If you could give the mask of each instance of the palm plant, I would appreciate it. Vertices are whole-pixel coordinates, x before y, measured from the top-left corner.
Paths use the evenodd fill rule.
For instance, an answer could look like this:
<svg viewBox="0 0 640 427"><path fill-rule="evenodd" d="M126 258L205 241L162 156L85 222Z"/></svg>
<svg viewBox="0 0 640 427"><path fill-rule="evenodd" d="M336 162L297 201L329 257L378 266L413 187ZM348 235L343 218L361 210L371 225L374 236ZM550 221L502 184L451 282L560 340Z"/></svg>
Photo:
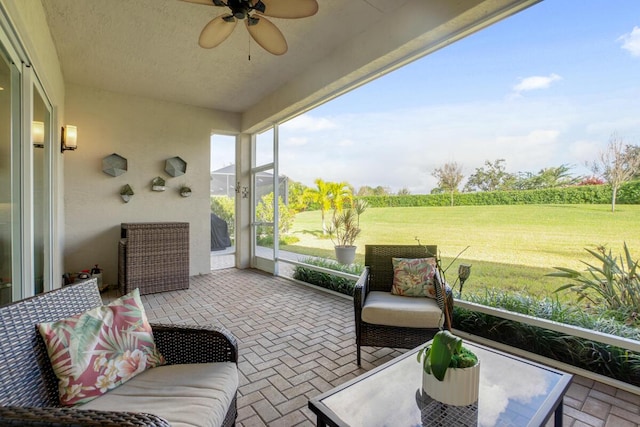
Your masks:
<svg viewBox="0 0 640 427"><path fill-rule="evenodd" d="M324 235L329 234L329 227L326 222L326 212L331 209L333 210L332 220L335 221L336 215L342 211L346 202L352 202L353 198L353 193L350 185L345 182L327 182L319 178L315 180L316 188L309 188L305 190L304 197L308 200L319 205L321 213L322 229Z"/></svg>
<svg viewBox="0 0 640 427"><path fill-rule="evenodd" d="M334 216L328 230L330 236L335 246L353 246L357 237L361 234L361 229L359 225L359 221L360 215L368 208L368 203L362 199L358 199L353 202L353 206L351 208L343 210L339 213L334 212Z"/></svg>
<svg viewBox="0 0 640 427"><path fill-rule="evenodd" d="M335 215L329 227L328 232L335 246L353 246L356 238L357 238L361 231L360 227L358 225L359 221L358 216L354 209L347 209Z"/></svg>
<svg viewBox="0 0 640 427"><path fill-rule="evenodd" d="M304 195L305 198L319 205L321 213L322 229L324 235L328 234L327 226L325 220L325 214L331 207L331 184L319 178L315 179L316 188L309 188L305 190Z"/></svg>
<svg viewBox="0 0 640 427"><path fill-rule="evenodd" d="M634 261L625 242L624 245L624 256L613 256L611 250L607 251L603 245L596 250L586 249L600 264L596 265L583 261L587 267L586 271L582 272L567 268L555 267L558 272L547 274L551 276L569 279L573 281L560 287L555 291L572 290L578 294L578 301L587 300L594 306L605 305L611 310L619 310L624 309L630 312L634 312L640 309L640 269L638 260Z"/></svg>
<svg viewBox="0 0 640 427"><path fill-rule="evenodd" d="M330 185L329 186L329 196L332 208L334 213L334 218L337 213L342 212L346 201L353 203L353 193L348 183L344 182L331 182L326 184Z"/></svg>
<svg viewBox="0 0 640 427"><path fill-rule="evenodd" d="M359 228L359 219L361 214L367 209L369 205L367 201L363 199L356 199L353 203L353 210L355 211L357 218L357 225Z"/></svg>

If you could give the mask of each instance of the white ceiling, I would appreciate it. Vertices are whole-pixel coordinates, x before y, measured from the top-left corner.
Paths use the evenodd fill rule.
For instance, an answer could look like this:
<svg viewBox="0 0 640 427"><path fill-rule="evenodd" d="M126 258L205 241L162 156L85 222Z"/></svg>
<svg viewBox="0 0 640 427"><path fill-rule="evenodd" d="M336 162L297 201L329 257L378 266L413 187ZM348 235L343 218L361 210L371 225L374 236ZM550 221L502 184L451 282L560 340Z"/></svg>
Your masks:
<svg viewBox="0 0 640 427"><path fill-rule="evenodd" d="M274 95L280 91L290 96L280 96L288 105L311 102L341 91L358 81L399 65L409 57L427 53L429 45L442 44L510 14L538 0L318 0L319 12L311 17L292 20L269 18L282 30L290 48L284 56L272 56L251 40L244 25L238 24L232 35L219 47L209 50L200 48L197 43L201 29L212 19L227 9L172 0L42 0L61 64L65 82L230 112L245 113L261 104L273 104ZM293 82L305 82L305 75L318 82L325 76L332 81L322 82L322 88L300 83L291 96ZM321 77L318 70L325 70Z"/></svg>

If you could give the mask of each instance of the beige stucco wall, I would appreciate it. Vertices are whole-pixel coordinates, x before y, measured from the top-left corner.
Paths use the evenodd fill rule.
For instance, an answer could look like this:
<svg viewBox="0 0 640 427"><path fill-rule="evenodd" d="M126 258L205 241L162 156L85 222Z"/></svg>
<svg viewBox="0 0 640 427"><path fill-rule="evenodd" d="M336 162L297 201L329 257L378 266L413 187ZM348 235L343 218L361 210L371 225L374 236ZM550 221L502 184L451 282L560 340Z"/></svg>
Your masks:
<svg viewBox="0 0 640 427"><path fill-rule="evenodd" d="M209 199L210 161L210 136L213 131L232 133L238 131L240 119L238 115L110 92L68 84L66 92L66 123L78 126L78 150L65 152L65 228L66 240L64 263L66 271L75 272L88 268L97 263L104 269L103 275L106 283L117 284L117 251L121 222L148 222L177 221L190 223L190 275L202 274L210 272L210 203ZM102 172L102 158L115 152L128 159L128 172L115 178ZM187 173L179 177L171 177L164 172L165 160L177 155L187 162ZM119 196L119 189L128 182L136 192L131 201L125 204ZM164 192L151 192L150 181L157 176L165 178L168 189ZM178 186L185 183L191 186L194 195L183 199L178 193Z"/></svg>

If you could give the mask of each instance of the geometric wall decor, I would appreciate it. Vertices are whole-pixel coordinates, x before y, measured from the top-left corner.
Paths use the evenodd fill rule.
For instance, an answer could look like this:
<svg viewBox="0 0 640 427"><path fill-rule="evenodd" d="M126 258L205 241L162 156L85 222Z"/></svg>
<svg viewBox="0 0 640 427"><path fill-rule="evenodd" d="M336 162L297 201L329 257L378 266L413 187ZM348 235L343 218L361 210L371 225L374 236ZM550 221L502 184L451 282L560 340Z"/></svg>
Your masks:
<svg viewBox="0 0 640 427"><path fill-rule="evenodd" d="M165 186L165 180L162 178L158 176L159 177L154 178L151 183L152 189L154 191L165 191L166 187Z"/></svg>
<svg viewBox="0 0 640 427"><path fill-rule="evenodd" d="M128 166L127 159L115 153L103 158L102 164L102 168L103 172L111 176L116 177L121 175L127 172Z"/></svg>
<svg viewBox="0 0 640 427"><path fill-rule="evenodd" d="M181 176L186 173L187 164L184 160L179 157L174 157L166 160L165 167L165 172L169 175L173 177Z"/></svg>

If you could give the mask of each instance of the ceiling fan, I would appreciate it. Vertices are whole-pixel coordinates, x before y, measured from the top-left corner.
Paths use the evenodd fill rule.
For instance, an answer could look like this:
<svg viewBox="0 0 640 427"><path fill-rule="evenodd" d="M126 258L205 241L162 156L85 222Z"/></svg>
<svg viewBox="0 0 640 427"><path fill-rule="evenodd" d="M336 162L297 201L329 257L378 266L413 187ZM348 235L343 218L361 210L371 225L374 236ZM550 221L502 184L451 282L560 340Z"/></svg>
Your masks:
<svg viewBox="0 0 640 427"><path fill-rule="evenodd" d="M211 20L203 29L199 38L199 45L204 48L214 48L228 38L234 29L238 20L244 20L246 28L253 39L265 50L275 55L285 54L288 48L286 40L280 30L270 21L265 17L284 18L292 19L313 16L318 10L317 0L186 0L182 0L187 2L213 6L225 7L229 8L231 13L225 13Z"/></svg>

